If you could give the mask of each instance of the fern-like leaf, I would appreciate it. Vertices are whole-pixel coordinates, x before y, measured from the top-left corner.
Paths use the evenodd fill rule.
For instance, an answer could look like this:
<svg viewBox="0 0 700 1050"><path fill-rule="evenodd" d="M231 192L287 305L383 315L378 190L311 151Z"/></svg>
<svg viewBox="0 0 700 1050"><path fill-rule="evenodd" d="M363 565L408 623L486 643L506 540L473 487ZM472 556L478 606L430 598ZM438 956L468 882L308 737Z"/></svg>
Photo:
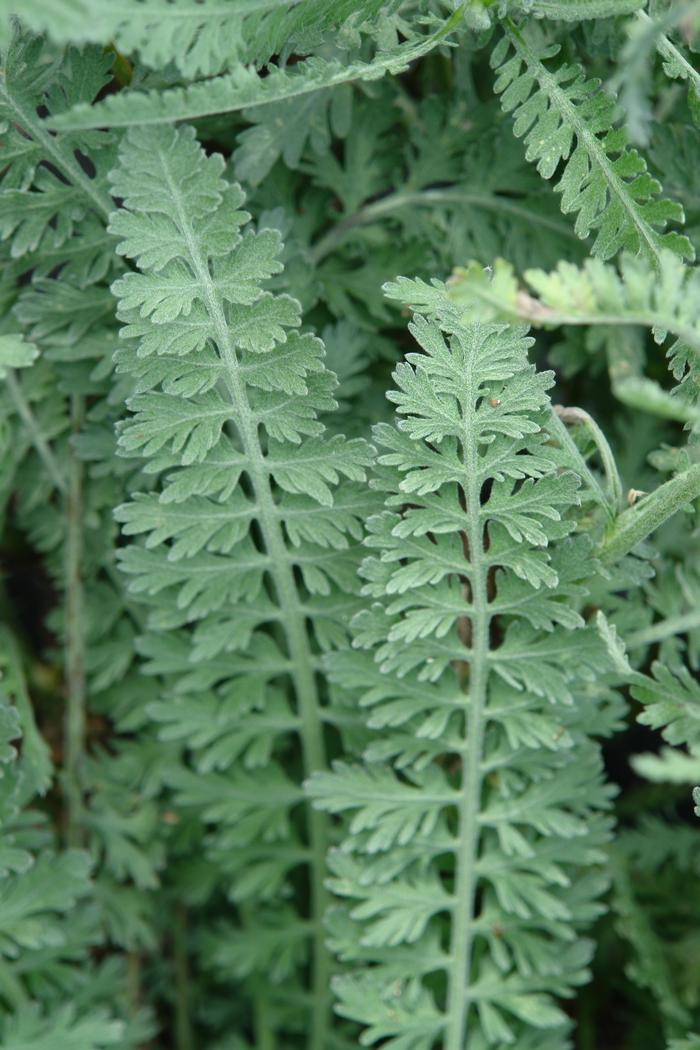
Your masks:
<svg viewBox="0 0 700 1050"><path fill-rule="evenodd" d="M292 68L271 67L266 77L260 77L254 68L242 65L222 76L160 91L128 91L108 97L91 106L83 104L77 105L70 112L53 117L49 125L55 129L76 130L168 124L180 120L189 120L302 97L310 93L359 80L376 80L389 73L396 74L405 70L409 64L443 43L462 18L458 9L437 31L427 35L414 35L412 39L386 50L380 50L372 60L344 61L313 56L298 63Z"/></svg>
<svg viewBox="0 0 700 1050"><path fill-rule="evenodd" d="M309 1048L325 1048L329 973L322 928L327 818L320 814L300 816L302 798L298 784L277 764L281 752L298 739L307 775L325 765L324 720L332 721L332 710L323 711L315 639L342 641L342 620L356 588L353 550L368 503L355 484L363 479L370 452L363 441L323 440L318 413L332 409L334 377L323 368L321 341L309 333L298 334L299 304L287 297L276 298L262 290L266 279L280 270L278 233L248 227L241 189L222 180L223 160L205 156L190 129L129 132L124 142L113 188L125 205L110 221L122 252L135 260L140 271L127 274L114 284L128 348L120 352L120 368L138 377L140 392L129 402L133 415L119 434L122 453L147 457L165 480L157 493L137 495L117 512L129 535L144 535L147 543L126 548L122 563L135 592L148 595L156 649L160 644L158 629L168 624L193 624L195 633L166 637L168 672L187 671L174 686L182 701L161 702L152 709L166 739L187 739L201 772L184 769L170 777L179 805L220 828L219 858L228 857L226 876L235 899L268 897L271 880L281 895L290 873L306 867L313 906L298 951L299 966L312 962L313 1001L309 1009ZM256 886L250 880L250 850L275 871ZM275 919L263 908L246 935L255 939ZM223 734L216 744L200 721L214 711ZM206 390L191 389L186 376L201 366L207 375ZM281 943L300 920L274 925ZM209 696L202 696L195 682L208 681Z"/></svg>
<svg viewBox="0 0 700 1050"><path fill-rule="evenodd" d="M552 273L531 269L524 274L529 289L521 288L511 266L497 259L491 272L476 264L456 269L450 291L452 300L479 311L484 317L517 320L544 327L574 325L606 327L637 326L650 329L656 342L663 345L671 337L666 350L675 379L684 381L671 392L666 392L658 383L635 372L631 364L610 359L613 390L622 401L655 415L697 425L700 421L697 390L700 379L700 270L687 267L672 253L665 251L660 254L657 267L644 259L623 253L618 267L591 258L580 267L562 261Z"/></svg>
<svg viewBox="0 0 700 1050"><path fill-rule="evenodd" d="M606 666L604 651L580 614L592 565L586 540L565 539L575 526L578 479L549 462L542 432L551 377L529 366L523 329L464 321L440 287L402 280L388 291L420 310L409 327L423 352L410 352L394 373L398 424L374 431L380 450L377 485L386 493L386 510L368 521L370 556L362 568L369 606L354 619L356 653L329 654L326 666L337 683L359 690L370 732L363 765L348 763L310 778L309 791L321 810L348 816L343 848L331 855L332 888L349 910L333 929L333 945L342 958L354 960L355 973L337 980L340 1013L365 1025L364 1041L396 1050L517 1045L558 1045L567 1021L550 994L566 995L583 979L591 950L579 933L599 910L596 899L605 880L589 869L602 859L608 792L601 781L599 752L592 739L608 699L600 678Z"/></svg>
<svg viewBox="0 0 700 1050"><path fill-rule="evenodd" d="M93 98L106 83L109 60L99 49L69 49L58 63L49 61L43 41L15 30L3 56L3 66L0 76L0 118L7 123L0 200L0 237L10 240L12 257L31 261L43 275L63 263L72 270L83 269L96 279L105 275L113 249L102 227L113 205L106 187L106 171L111 157L109 137L96 131L83 135L51 135L37 111L42 106L54 117L82 101ZM91 159L96 174L90 175L78 158L78 150ZM88 222L85 239L75 237L76 229L87 216Z"/></svg>
<svg viewBox="0 0 700 1050"><path fill-rule="evenodd" d="M492 63L497 72L495 88L505 111L514 113L514 133L525 140L527 159L536 162L539 173L549 180L563 164L561 177L555 188L562 194L561 206L564 213L577 213L575 229L581 238L596 232L591 252L606 261L624 249L657 263L660 251L665 248L692 260L693 249L685 235L666 230L667 223L683 221L682 207L659 197L661 186L648 172L645 162L636 151L627 148L624 132L614 126L614 100L601 91L598 82L586 79L580 66L566 63L551 71L546 63L560 51L557 45L540 46L530 42L510 20L505 20L505 34L492 54Z"/></svg>
<svg viewBox="0 0 700 1050"><path fill-rule="evenodd" d="M249 0L245 2L199 3L194 0L149 0L145 3L140 0L79 0L68 5L24 0L19 8L12 0L3 0L0 16L11 10L35 33L48 33L53 40L61 44L95 43L105 45L113 42L123 54L137 54L149 68L158 70L173 62L185 78L211 76L239 63L260 66L277 53L303 49L354 14L357 23L373 18L379 6L376 0L365 0L360 6L353 0L287 0Z"/></svg>

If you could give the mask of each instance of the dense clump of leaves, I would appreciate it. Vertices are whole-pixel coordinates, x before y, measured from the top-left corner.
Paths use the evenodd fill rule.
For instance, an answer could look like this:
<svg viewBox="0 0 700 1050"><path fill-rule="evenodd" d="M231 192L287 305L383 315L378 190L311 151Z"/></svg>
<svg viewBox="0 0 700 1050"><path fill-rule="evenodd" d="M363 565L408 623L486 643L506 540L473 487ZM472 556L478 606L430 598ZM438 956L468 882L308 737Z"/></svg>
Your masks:
<svg viewBox="0 0 700 1050"><path fill-rule="evenodd" d="M361 1044L396 1050L691 1050L698 1045L697 813L700 808L700 578L696 570L700 413L699 153L700 25L694 5L638 0L98 0L0 0L0 559L0 1043L9 1050L342 1050Z"/></svg>

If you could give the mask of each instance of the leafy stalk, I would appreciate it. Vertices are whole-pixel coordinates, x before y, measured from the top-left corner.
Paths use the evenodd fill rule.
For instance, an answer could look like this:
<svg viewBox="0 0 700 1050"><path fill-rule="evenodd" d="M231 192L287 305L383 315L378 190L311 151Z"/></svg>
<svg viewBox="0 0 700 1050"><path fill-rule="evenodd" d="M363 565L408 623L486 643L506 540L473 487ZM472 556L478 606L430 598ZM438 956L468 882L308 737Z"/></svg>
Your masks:
<svg viewBox="0 0 700 1050"><path fill-rule="evenodd" d="M356 652L330 654L326 662L332 680L359 693L361 707L367 710L367 743L362 758L313 777L307 788L321 809L348 817L343 848L330 854L331 887L340 900L330 929L335 950L355 967L336 981L340 1013L364 1024L363 1042L398 1050L461 1050L465 1046L561 1046L566 1020L549 996L551 967L557 968L559 994L582 978L588 950L563 927L578 929L593 902L595 877L586 882L584 907L568 893L567 865L597 863L606 834L598 752L589 735L603 728L605 702L590 682L593 663L600 683L610 663L579 614L590 566L588 541L566 542L578 502L576 478L549 460L547 378L528 366L523 329L469 322L448 300L443 288L401 278L386 291L417 311L410 327L421 352L409 352L394 373L398 423L374 428L379 452L376 487L385 493L385 510L368 521L370 555L362 569L368 606L354 618Z"/></svg>
<svg viewBox="0 0 700 1050"><path fill-rule="evenodd" d="M270 571L291 661L291 672L301 720L300 729L305 775L309 775L326 767L321 708L306 621L283 536L280 515L273 496L270 476L260 439L258 422L251 411L234 344L226 319L224 301L214 282L178 186L162 152L155 155L161 163L160 173L174 206L178 226L186 242L195 277L202 291L204 305L212 324L213 334L225 368L224 379L230 400L231 416L241 441L258 516L264 549L269 557ZM309 834L311 853L311 913L314 930L312 971L313 1011L308 1050L322 1050L326 1047L329 1013L330 966L323 928L323 917L329 900L325 886L325 858L328 845L327 817L313 810L309 816Z"/></svg>
<svg viewBox="0 0 700 1050"><path fill-rule="evenodd" d="M266 277L278 271L279 237L271 231L237 233L249 216L238 209L243 193L222 181L220 157L206 158L188 130L129 133L114 183L127 208L113 216L110 229L123 239L119 250L135 259L143 273L129 274L116 283L125 336L142 339L138 354L130 347L120 355L125 369L148 378L130 405L136 416L119 437L124 453L158 454L157 469L169 471L162 493L138 494L117 512L129 535L148 534L146 546L125 550L122 567L135 578L132 587L154 595L178 586L182 631L162 642L156 629L148 642L155 654L163 643L182 663L179 707L164 700L153 711L175 737L186 740L210 770L207 747L219 752L208 777L183 770L172 779L182 805L200 804L242 837L231 859L234 897L250 917L249 899L259 897L263 909L233 937L243 957L233 965L253 981L275 964L273 929L294 943L310 941L309 1050L327 1050L330 1015L330 964L322 921L329 898L324 882L329 818L309 809L304 816L306 847L297 842L288 814L302 802L299 790L274 760L272 781L260 782L260 754L271 756L291 732L298 735L304 777L326 768L324 722L334 716L321 702L312 629L325 647L338 636L337 614L353 599L352 546L367 500L354 488L333 490L341 476L361 481L369 453L363 441L317 440L324 430L315 413L332 408L333 377L323 369L319 340L286 329L300 323L298 303L286 296L273 297L261 287ZM278 912L288 870L305 861L308 876L308 916ZM199 674L209 683L205 700L220 712L210 727L193 735L188 723L204 698L186 696ZM250 878L244 857L257 850L264 870L260 885ZM224 713L228 726L221 745L216 725ZM195 376L194 388L177 386L176 377ZM243 601L251 618L248 626L239 602ZM289 697L280 691L280 680L289 684ZM229 950L225 942L215 947L215 954ZM340 607L325 599L336 592Z"/></svg>
<svg viewBox="0 0 700 1050"><path fill-rule="evenodd" d="M160 92L126 91L100 101L93 106L79 104L71 111L51 119L50 126L57 130L82 130L105 127L158 126L180 120L192 120L300 97L310 93L359 80L375 80L388 73L397 74L444 42L461 21L463 11L460 6L435 33L412 39L389 50L380 52L370 61L358 60L344 63L335 59L311 58L302 61L289 70L279 67L271 67L266 77L259 77L256 70L241 66L231 73Z"/></svg>
<svg viewBox="0 0 700 1050"><path fill-rule="evenodd" d="M562 261L551 274L534 268L525 271L524 279L536 295L520 287L512 266L499 258L490 271L475 263L457 268L450 284L452 298L467 305L478 302L492 310L492 316L518 320L535 326L552 327L567 325L642 326L665 335L669 332L700 357L700 320L697 297L700 280L697 270L685 267L673 254L664 253L661 258L661 274L643 261L627 255L622 256L618 268L589 258L581 267Z"/></svg>
<svg viewBox="0 0 700 1050"><path fill-rule="evenodd" d="M446 205L464 206L513 216L526 223L550 228L559 235L577 240L569 226L564 223L530 211L526 206L506 197L480 192L472 187L455 185L446 188L411 190L406 189L398 190L365 205L353 214L340 221L313 245L311 256L316 266L358 227L376 222L405 208L433 208Z"/></svg>
<svg viewBox="0 0 700 1050"><path fill-rule="evenodd" d="M623 133L613 128L614 101L603 93L595 81L586 81L580 66L565 63L552 72L544 62L558 53L558 46L536 47L508 17L504 21L505 36L493 52L492 63L498 72L495 88L506 111L514 113L514 133L525 138L528 159L536 162L542 177L550 179L562 161L565 169L556 188L562 195L562 211L578 213L574 229L583 238L593 230L597 231L592 253L606 261L622 249L639 254L658 267L660 251L665 248L692 259L695 253L688 238L675 232L663 232L669 221L683 221L683 209L671 202L657 198L662 187L649 175L642 157L627 148Z"/></svg>

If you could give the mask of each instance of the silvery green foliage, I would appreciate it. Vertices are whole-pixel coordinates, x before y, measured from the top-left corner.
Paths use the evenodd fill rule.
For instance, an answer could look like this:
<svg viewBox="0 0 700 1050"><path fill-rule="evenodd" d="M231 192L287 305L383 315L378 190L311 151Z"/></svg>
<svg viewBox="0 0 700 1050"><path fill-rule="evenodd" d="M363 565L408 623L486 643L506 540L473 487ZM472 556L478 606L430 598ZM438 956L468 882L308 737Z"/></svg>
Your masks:
<svg viewBox="0 0 700 1050"><path fill-rule="evenodd" d="M384 512L369 519L363 593L370 605L353 619L356 652L331 655L326 662L332 680L357 691L371 732L362 764L340 762L332 772L312 777L309 788L320 809L349 816L346 838L330 858L331 886L345 904L330 923L333 948L355 971L336 982L340 1013L364 1024L367 1044L416 1050L513 1045L564 1046L567 1018L551 996L567 996L585 979L593 945L580 936L601 911L603 846L609 837L609 788L604 784L596 736L612 732L621 708L605 685L606 655L600 639L580 614L594 569L588 540L571 537L579 504L578 479L549 457L546 426L551 373L537 373L526 357L529 344L522 329L468 322L440 291L403 279L387 291L416 310L410 329L420 349L409 352L394 374L398 423L375 428Z"/></svg>
<svg viewBox="0 0 700 1050"><path fill-rule="evenodd" d="M8 161L2 180L3 285L2 385L0 403L3 513L9 529L20 531L57 598L45 625L37 609L32 630L53 639L44 674L70 697L77 720L53 741L63 768L56 772L28 711L41 688L25 679L23 646L12 635L24 632L15 615L2 611L13 631L3 629L1 645L6 696L20 714L22 738L13 813L2 829L10 842L16 825L28 839L23 884L30 907L39 909L32 939L20 937L10 955L7 985L16 984L16 995L2 1005L4 1046L134 1047L154 1031L147 1009L129 1002L126 951L138 952L154 940L148 893L158 887L164 849L155 797L160 781L148 753L145 708L151 689L134 668L136 624L115 566L113 510L134 467L107 465L115 455L114 424L122 403L108 356L117 339L113 302L107 283L123 266L103 225L112 206L104 177L113 160L114 139L99 133L57 139L47 134L37 111L57 112L80 99L91 99L105 83L109 62L99 49L52 54L40 41L16 32L5 56L0 94ZM47 806L46 793L61 788L74 799L78 780L82 797L91 799L64 816L69 842L89 849L60 851L60 836L31 831L42 813L26 806ZM114 729L109 756L99 745L89 756L80 753L88 704L95 720L108 714ZM90 963L90 952L119 951L97 968ZM60 900L60 922L41 914L43 896L49 909ZM6 879L2 887L10 908L18 892ZM118 735L143 729L138 742Z"/></svg>
<svg viewBox="0 0 700 1050"><path fill-rule="evenodd" d="M631 0L0 0L0 490L2 515L0 613L0 1044L14 1050L345 1050L370 1043L395 1050L585 1049L692 1050L699 1030L697 909L698 657L698 314L697 16L690 4ZM620 826L613 832L611 800L618 784ZM621 719L620 686L631 712Z"/></svg>
<svg viewBox="0 0 700 1050"><path fill-rule="evenodd" d="M654 260L664 247L692 260L694 252L687 237L676 232L664 232L669 222L683 222L683 210L677 203L659 198L660 185L647 171L645 160L634 150L628 148L624 131L615 127L615 104L595 80L587 80L580 65L562 62L554 72L544 62L558 53L558 46L532 44L514 24L507 21L504 36L492 54L492 63L499 73L494 86L506 111L514 113L514 133L525 140L528 160L535 161L542 177L550 179L564 162L557 188L562 195L561 206L564 213L577 212L576 231L583 238L596 231L591 253L606 260L626 249Z"/></svg>
<svg viewBox="0 0 700 1050"><path fill-rule="evenodd" d="M251 228L241 189L224 181L221 157L206 157L190 129L131 131L124 140L112 190L124 203L109 223L120 252L139 267L114 283L125 346L118 354L119 369L133 377L137 391L127 404L133 416L120 430L119 445L123 456L143 455L161 483L116 509L126 535L146 537L123 551L122 568L132 579L130 591L148 596L150 632L144 642L145 653L180 678L150 713L162 726L162 739L180 741L192 752L194 769L184 765L170 774L176 805L216 830L210 849L242 920L222 961L233 975L267 983L265 1011L278 1010L292 1030L309 1028L309 1047L325 1047L329 1020L330 967L324 943L325 855L329 840L327 817L304 809L296 760L285 765L282 758L293 748L304 776L326 767L327 727L342 723L342 714L325 705L319 673L320 653L344 644L347 620L358 604L356 580L357 544L373 499L361 485L371 456L366 442L326 436L318 415L333 410L335 378L323 365L323 344L313 333L301 330L300 305L288 295L273 295L263 287L281 269L279 233ZM294 885L300 875L307 881L311 911L308 917ZM313 1000L304 1008L303 975L310 966Z"/></svg>
<svg viewBox="0 0 700 1050"><path fill-rule="evenodd" d="M185 77L211 76L240 63L259 65L279 52L306 51L353 14L360 25L376 16L378 5L375 0L367 0L359 5L348 0L332 3L327 0L301 0L283 5L275 0L248 0L244 3L204 4L187 0L172 4L155 1L124 0L116 5L104 0L93 2L83 0L58 7L30 1L20 7L14 0L2 0L3 29L9 15L16 14L34 32L45 32L58 43L98 43L103 45L113 41L122 52L137 55L149 69L158 71L172 62Z"/></svg>
<svg viewBox="0 0 700 1050"><path fill-rule="evenodd" d="M271 0L257 0L253 6L231 3L229 16L224 8L190 3L173 5L132 3L115 9L105 2L99 19L74 19L81 29L63 27L62 37L108 41L115 37L142 54L145 64L160 68L170 60L192 81L188 84L131 91L99 102L96 106L77 103L70 113L55 118L56 128L127 127L136 124L167 124L180 119L193 119L265 105L304 100L306 96L355 81L372 80L404 71L414 61L438 47L463 20L459 6L448 18L436 18L428 4L417 4L411 18L400 17L400 4L365 0L360 4L342 0L301 0L283 5ZM289 53L304 54L318 50L298 64L287 64ZM267 77L259 77L256 67L267 65ZM367 55L366 41L372 42L374 54ZM35 24L43 21L30 9Z"/></svg>
<svg viewBox="0 0 700 1050"><path fill-rule="evenodd" d="M124 1003L116 998L108 1008L99 993L104 976L115 991L124 980L123 965L95 967L90 963L90 951L99 941L100 915L93 898L90 855L82 849L60 850L57 836L38 807L55 774L47 748L36 727L19 647L4 627L0 632L0 879L0 965L2 969L3 1005L0 1015L1 1044L9 1050L58 1048L62 1050L97 1050L133 1048L151 1032L144 1016L125 1021Z"/></svg>

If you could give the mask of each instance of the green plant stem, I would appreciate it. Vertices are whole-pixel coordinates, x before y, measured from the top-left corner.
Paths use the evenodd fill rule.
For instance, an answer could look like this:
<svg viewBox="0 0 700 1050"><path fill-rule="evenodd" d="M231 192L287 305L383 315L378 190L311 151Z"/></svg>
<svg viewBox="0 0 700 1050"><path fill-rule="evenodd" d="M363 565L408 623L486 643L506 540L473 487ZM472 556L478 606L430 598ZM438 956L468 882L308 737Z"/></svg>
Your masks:
<svg viewBox="0 0 700 1050"><path fill-rule="evenodd" d="M173 944L175 984L175 1042L176 1050L192 1050L195 1046L190 1013L189 970L187 948L187 914L184 905L177 903L175 910L175 919L172 938Z"/></svg>
<svg viewBox="0 0 700 1050"><path fill-rule="evenodd" d="M66 646L65 666L67 695L64 728L64 754L67 810L67 840L70 846L80 845L83 837L82 820L83 807L82 788L82 767L84 755L86 729L85 618L83 584L83 514L83 465L73 453L70 458L66 507L67 530L65 574L65 600ZM82 426L84 407L82 396L74 395L71 400L71 429L76 434Z"/></svg>
<svg viewBox="0 0 700 1050"><path fill-rule="evenodd" d="M470 595L472 609L468 690L468 706L465 718L466 736L461 749L462 765L461 795L458 807L458 824L448 982L444 1050L462 1050L468 1044L467 1025L470 1002L469 989L474 941L474 917L478 879L477 867L480 839L479 818L483 780L482 757L485 726L484 712L487 695L490 614L489 609L480 498L479 455L474 435L478 433L474 409L476 402L475 392L471 390L464 403L470 407L465 411L463 446L466 483L465 487ZM472 378L473 362L470 362L469 386L473 385Z"/></svg>
<svg viewBox="0 0 700 1050"><path fill-rule="evenodd" d="M637 326L668 333L679 339L700 356L700 333L691 326L680 322L678 317L654 311L635 309L623 305L620 312L615 314L583 311L567 312L556 310L523 289L510 299L498 294L491 283L470 284L468 288L470 296L492 307L496 313L504 318L523 321L535 327L548 329L568 325L581 327L590 326L624 327ZM453 280L456 292L455 301L459 303L459 275ZM526 282L530 273L535 271L526 271L524 275Z"/></svg>
<svg viewBox="0 0 700 1050"><path fill-rule="evenodd" d="M614 456L604 433L589 413L582 409L575 407L555 406L555 412L558 418L564 423L572 423L584 426L590 434L596 446L603 468L608 485L614 514L620 513L624 507L624 499L622 483Z"/></svg>
<svg viewBox="0 0 700 1050"><path fill-rule="evenodd" d="M256 989L253 994L253 1011L256 1039L255 1050L275 1050L276 1040L272 1027L268 1000L264 992Z"/></svg>
<svg viewBox="0 0 700 1050"><path fill-rule="evenodd" d="M551 229L558 234L567 236L576 243L580 243L570 226L545 216L539 216L524 206L506 197L480 192L471 188L457 185L450 187L413 190L406 188L387 195L362 207L329 230L311 249L311 262L316 266L341 243L357 227L374 223L393 213L408 207L431 207L443 205L465 205L512 215L523 221Z"/></svg>
<svg viewBox="0 0 700 1050"><path fill-rule="evenodd" d="M610 521L614 520L615 512L597 479L593 474L565 425L563 413L574 411L558 405L553 405L550 426L553 435L570 455L576 472L580 474L598 504L604 508Z"/></svg>
<svg viewBox="0 0 700 1050"><path fill-rule="evenodd" d="M126 977L128 1010L131 1017L135 1017L139 1011L141 1004L141 958L139 952L134 950L129 950L126 955Z"/></svg>
<svg viewBox="0 0 700 1050"><path fill-rule="evenodd" d="M300 730L305 778L327 766L319 693L317 686L314 660L307 631L305 615L288 555L281 524L259 435L259 423L250 407L235 348L228 327L223 304L175 183L171 179L167 165L163 165L163 177L176 204L179 225L187 243L195 275L202 289L205 307L212 321L217 345L226 368L225 381L233 409L232 415L247 461L247 470L257 507L259 525L280 612L292 668L291 672L301 724ZM331 961L326 947L323 918L330 899L325 884L328 841L328 821L326 815L307 807L307 823L311 852L310 873L312 925L314 929L312 967L312 1015L308 1038L308 1050L327 1050L330 1009L330 987Z"/></svg>
<svg viewBox="0 0 700 1050"><path fill-rule="evenodd" d="M700 464L696 464L658 487L654 492L640 499L638 503L619 515L599 549L599 557L604 563L611 564L620 559L682 508L700 495Z"/></svg>
<svg viewBox="0 0 700 1050"><path fill-rule="evenodd" d="M540 304L536 298L528 301L536 306L534 310L529 309L529 304L524 298L515 311L503 306L504 312L512 312L514 316L540 327L558 327L563 325L582 326L613 326L618 327L635 326L644 327L651 330L660 329L675 336L690 347L696 354L700 354L700 333L689 326L681 323L674 317L642 310L616 314L588 313L560 313ZM498 306L499 300L494 296L491 301Z"/></svg>
<svg viewBox="0 0 700 1050"><path fill-rule="evenodd" d="M595 1000L593 991L590 985L581 989L578 1000L578 1006L576 1016L576 1031L577 1045L576 1050L596 1050Z"/></svg>
<svg viewBox="0 0 700 1050"><path fill-rule="evenodd" d="M66 481L51 448L42 432L38 422L27 401L12 369L8 369L4 382L9 392L17 413L24 424L38 455L59 492L66 494Z"/></svg>
<svg viewBox="0 0 700 1050"><path fill-rule="evenodd" d="M674 617L669 617L640 630L634 632L625 639L627 647L631 649L658 643L668 638L700 628L700 610L694 610L685 614Z"/></svg>

